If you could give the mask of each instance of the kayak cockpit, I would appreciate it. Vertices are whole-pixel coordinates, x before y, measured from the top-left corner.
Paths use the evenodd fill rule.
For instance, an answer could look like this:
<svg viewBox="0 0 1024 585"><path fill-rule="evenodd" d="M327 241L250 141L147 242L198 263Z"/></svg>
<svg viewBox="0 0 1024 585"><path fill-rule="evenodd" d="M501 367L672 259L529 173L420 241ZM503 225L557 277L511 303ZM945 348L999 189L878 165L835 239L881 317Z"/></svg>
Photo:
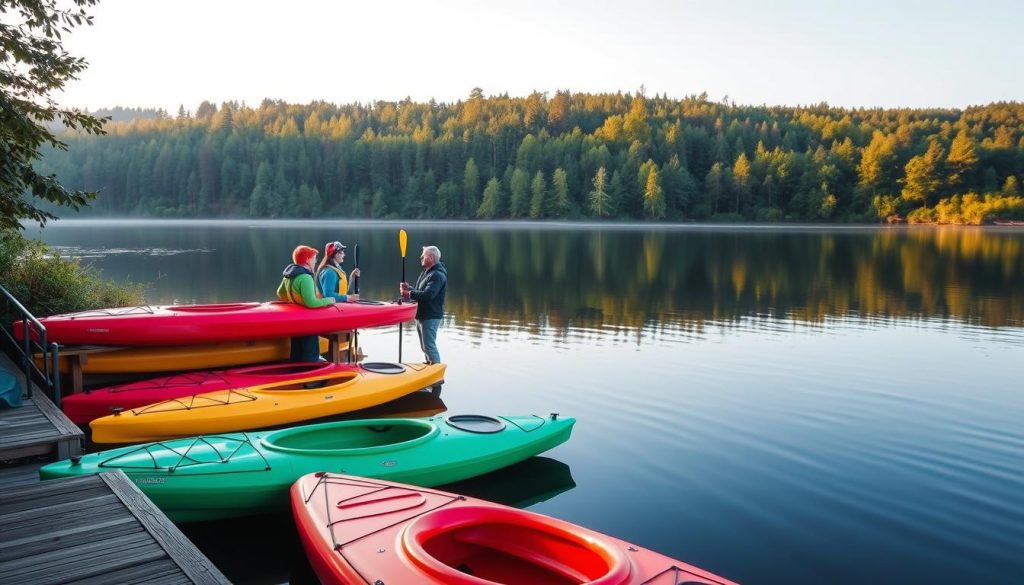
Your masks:
<svg viewBox="0 0 1024 585"><path fill-rule="evenodd" d="M480 583L479 579L510 585L569 584L617 585L626 582L631 572L631 563L624 553L605 539L570 524L513 510L485 507L460 507L430 511L409 524L403 533L402 544L405 554L422 570L438 581L458 585Z"/></svg>
<svg viewBox="0 0 1024 585"><path fill-rule="evenodd" d="M266 448L283 452L303 453L316 452L321 454L334 453L362 454L408 447L430 439L439 433L438 427L430 422L410 419L376 419L366 420L326 423L282 430L270 433L262 439L262 443Z"/></svg>
<svg viewBox="0 0 1024 585"><path fill-rule="evenodd" d="M344 372L335 375L304 378L259 386L251 388L253 391L266 392L270 392L304 390L315 390L319 391L332 390L351 383L358 379L360 375L358 372Z"/></svg>

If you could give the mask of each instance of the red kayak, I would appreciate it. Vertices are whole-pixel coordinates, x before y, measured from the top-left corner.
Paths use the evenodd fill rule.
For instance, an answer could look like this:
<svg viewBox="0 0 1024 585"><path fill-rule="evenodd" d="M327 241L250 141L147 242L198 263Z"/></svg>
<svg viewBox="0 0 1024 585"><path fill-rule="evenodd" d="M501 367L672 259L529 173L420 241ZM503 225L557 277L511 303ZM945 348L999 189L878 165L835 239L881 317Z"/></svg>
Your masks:
<svg viewBox="0 0 1024 585"><path fill-rule="evenodd" d="M319 472L301 477L291 488L292 507L300 537L312 565L322 583L444 584L455 585L536 585L540 584L651 585L704 584L737 585L731 581L641 547L547 516L450 493L379 480Z"/></svg>
<svg viewBox="0 0 1024 585"><path fill-rule="evenodd" d="M127 410L158 402L214 391L237 389L322 375L328 375L357 370L356 364L313 363L284 363L214 371L190 372L129 383L67 396L62 399L62 408L70 420L80 425L85 425L95 419L112 414L114 407Z"/></svg>
<svg viewBox="0 0 1024 585"><path fill-rule="evenodd" d="M40 319L46 329L49 341L67 345L160 346L239 341L323 334L332 332L395 325L413 319L416 309L415 303L400 304L371 301L338 304L316 309L310 309L288 302L274 302L191 305L123 307L58 315ZM23 338L22 321L14 322L14 334L19 339Z"/></svg>

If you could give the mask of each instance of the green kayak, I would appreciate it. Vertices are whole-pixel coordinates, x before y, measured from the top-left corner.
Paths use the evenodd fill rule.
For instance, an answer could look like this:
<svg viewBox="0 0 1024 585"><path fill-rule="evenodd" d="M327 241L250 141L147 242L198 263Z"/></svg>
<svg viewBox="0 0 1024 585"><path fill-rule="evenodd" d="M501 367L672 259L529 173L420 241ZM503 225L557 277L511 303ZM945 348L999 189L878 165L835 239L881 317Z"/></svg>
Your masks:
<svg viewBox="0 0 1024 585"><path fill-rule="evenodd" d="M104 451L46 465L39 470L42 480L121 469L174 522L192 522L288 509L288 488L302 475L320 471L350 474L429 487L457 481L502 468L557 446L568 439L576 419L568 417L458 415L446 417L377 419L346 421L300 426L274 431L238 433L170 440Z"/></svg>

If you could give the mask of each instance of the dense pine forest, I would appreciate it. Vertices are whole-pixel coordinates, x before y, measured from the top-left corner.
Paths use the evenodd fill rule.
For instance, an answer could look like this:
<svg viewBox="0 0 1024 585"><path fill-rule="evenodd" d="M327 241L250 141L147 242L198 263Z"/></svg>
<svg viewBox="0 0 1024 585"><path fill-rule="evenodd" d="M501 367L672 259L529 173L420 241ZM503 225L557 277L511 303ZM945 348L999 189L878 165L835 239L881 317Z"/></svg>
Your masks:
<svg viewBox="0 0 1024 585"><path fill-rule="evenodd" d="M85 214L116 216L190 217L304 217L588 219L697 221L897 221L980 224L1003 219L1024 219L1020 180L1024 177L1024 103L999 103L965 109L843 109L822 104L809 107L746 106L712 101L704 95L676 99L638 94L534 93L526 97L486 96L476 87L466 100L450 103L383 102L342 105L319 102L300 106L266 99L258 108L236 103L203 103L194 111L111 110L104 137L62 133L69 150L48 150L42 167L70 187L100 191L100 197Z"/></svg>

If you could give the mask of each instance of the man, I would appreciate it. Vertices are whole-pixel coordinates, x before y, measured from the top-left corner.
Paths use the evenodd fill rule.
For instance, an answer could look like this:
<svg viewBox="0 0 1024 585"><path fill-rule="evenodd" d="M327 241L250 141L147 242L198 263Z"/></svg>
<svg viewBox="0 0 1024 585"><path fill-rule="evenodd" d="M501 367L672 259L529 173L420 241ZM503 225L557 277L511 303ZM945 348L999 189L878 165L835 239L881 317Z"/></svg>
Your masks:
<svg viewBox="0 0 1024 585"><path fill-rule="evenodd" d="M400 289L403 299L416 301L418 305L416 314L417 328L422 349L428 363L440 363L440 357L436 342L436 337L443 315L447 281L447 269L440 260L441 256L440 250L435 246L424 246L420 259L423 269L414 286L406 282L400 283Z"/></svg>

